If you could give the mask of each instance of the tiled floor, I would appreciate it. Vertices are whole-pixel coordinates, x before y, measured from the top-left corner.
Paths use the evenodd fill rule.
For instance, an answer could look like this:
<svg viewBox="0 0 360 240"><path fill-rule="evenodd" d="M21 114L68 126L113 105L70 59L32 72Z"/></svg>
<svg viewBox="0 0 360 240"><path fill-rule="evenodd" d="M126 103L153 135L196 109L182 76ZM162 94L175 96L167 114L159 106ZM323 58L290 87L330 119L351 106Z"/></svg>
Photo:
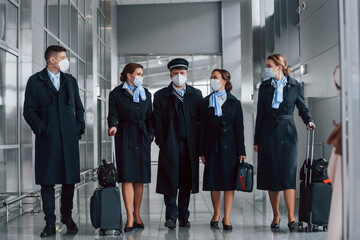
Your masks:
<svg viewBox="0 0 360 240"><path fill-rule="evenodd" d="M202 192L192 195L190 205L190 217L191 229L176 228L176 230L169 230L164 227L164 217L165 211L162 195L155 194L156 180L156 173L157 165L152 165L152 183L145 186L141 213L145 226L145 230L136 230L132 232L116 236L109 232L107 236L99 236L98 231L93 228L90 220L89 207L90 197L97 183L91 182L80 188L76 191L74 202L73 218L79 227L79 234L72 236L66 235L66 227L61 225L59 219L58 213L57 235L47 239L122 239L126 240L141 239L152 239L181 240L196 239L200 240L219 239L244 239L248 240L255 239L326 239L326 233L321 231L317 232L298 232L290 233L287 228L286 208L282 196L280 204L281 218L280 232L274 234L269 228L272 218L272 213L270 204L266 193L261 191L256 190L252 193L246 193L236 192L231 217L231 221L234 228L231 232L223 231L220 225L220 229L214 230L210 229L209 224L212 214L212 206L209 192ZM0 240L11 239L17 240L24 239L40 239L40 232L44 226L43 213L27 213L19 214L19 210L12 210L8 223L3 215L0 218ZM123 220L127 221L123 205ZM28 207L24 206L26 212L30 211ZM58 207L59 201L57 201L57 211Z"/></svg>

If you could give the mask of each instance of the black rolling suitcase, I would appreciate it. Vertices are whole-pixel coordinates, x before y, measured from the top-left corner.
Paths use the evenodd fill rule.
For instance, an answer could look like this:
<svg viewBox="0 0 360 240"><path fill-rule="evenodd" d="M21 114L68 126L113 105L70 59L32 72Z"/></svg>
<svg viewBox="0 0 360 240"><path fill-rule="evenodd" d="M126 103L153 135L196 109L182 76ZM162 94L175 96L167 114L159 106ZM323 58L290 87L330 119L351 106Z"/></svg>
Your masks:
<svg viewBox="0 0 360 240"><path fill-rule="evenodd" d="M110 179L110 183L105 183L105 187L96 188L90 201L90 209L91 221L94 228L100 228L100 235L106 235L106 230L110 230L114 229L116 234L122 234L122 220L121 205L120 192L118 187L112 184L113 180L112 178L105 178ZM112 144L114 165L116 161L115 158L115 154L114 139L112 139ZM115 171L117 175L117 171Z"/></svg>
<svg viewBox="0 0 360 240"><path fill-rule="evenodd" d="M313 160L314 142L314 130L308 130L307 135L307 150L305 162L300 174L304 180L300 184L300 193L299 216L299 231L303 231L304 226L303 222L307 222L306 231L314 231L318 230L318 227L323 227L324 232L327 230L332 190L332 187L327 177L326 172L327 163L325 159ZM311 146L309 145L311 140Z"/></svg>

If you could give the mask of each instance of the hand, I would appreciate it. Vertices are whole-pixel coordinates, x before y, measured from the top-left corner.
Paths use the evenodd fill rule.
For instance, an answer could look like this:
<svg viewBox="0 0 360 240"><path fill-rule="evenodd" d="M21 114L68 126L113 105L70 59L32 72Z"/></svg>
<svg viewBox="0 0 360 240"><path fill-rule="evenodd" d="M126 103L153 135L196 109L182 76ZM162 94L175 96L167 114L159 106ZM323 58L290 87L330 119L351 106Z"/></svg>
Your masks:
<svg viewBox="0 0 360 240"><path fill-rule="evenodd" d="M310 121L307 125L307 129L309 130L313 130L315 128L315 124L311 122Z"/></svg>
<svg viewBox="0 0 360 240"><path fill-rule="evenodd" d="M117 131L117 128L115 127L111 127L108 131L109 136L115 136Z"/></svg>
<svg viewBox="0 0 360 240"><path fill-rule="evenodd" d="M258 152L258 145L254 145L254 151L257 152Z"/></svg>
<svg viewBox="0 0 360 240"><path fill-rule="evenodd" d="M239 156L240 161L243 162L246 160L246 156L244 155L240 155L242 156Z"/></svg>
<svg viewBox="0 0 360 240"><path fill-rule="evenodd" d="M205 164L205 157L204 156L200 156L200 158L203 164Z"/></svg>

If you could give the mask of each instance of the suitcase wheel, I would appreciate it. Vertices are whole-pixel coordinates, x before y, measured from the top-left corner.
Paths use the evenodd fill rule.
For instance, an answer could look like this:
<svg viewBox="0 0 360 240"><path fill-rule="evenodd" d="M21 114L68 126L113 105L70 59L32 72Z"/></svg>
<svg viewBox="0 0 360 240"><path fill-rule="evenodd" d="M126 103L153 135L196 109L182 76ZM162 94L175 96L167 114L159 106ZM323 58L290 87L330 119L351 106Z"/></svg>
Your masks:
<svg viewBox="0 0 360 240"><path fill-rule="evenodd" d="M106 234L106 230L100 229L100 234L101 236L105 236Z"/></svg>
<svg viewBox="0 0 360 240"><path fill-rule="evenodd" d="M328 229L328 227L327 226L323 226L323 231L327 231Z"/></svg>
<svg viewBox="0 0 360 240"><path fill-rule="evenodd" d="M304 230L303 223L301 222L299 222L298 230L299 232L303 232Z"/></svg>
<svg viewBox="0 0 360 240"><path fill-rule="evenodd" d="M123 233L121 229L115 229L114 234L115 235L121 235Z"/></svg>

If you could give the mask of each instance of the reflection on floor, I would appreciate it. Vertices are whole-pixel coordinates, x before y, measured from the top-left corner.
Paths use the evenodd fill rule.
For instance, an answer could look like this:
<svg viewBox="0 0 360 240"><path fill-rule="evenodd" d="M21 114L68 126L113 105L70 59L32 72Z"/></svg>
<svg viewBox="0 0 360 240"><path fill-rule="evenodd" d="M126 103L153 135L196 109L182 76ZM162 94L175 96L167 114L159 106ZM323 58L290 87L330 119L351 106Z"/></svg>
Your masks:
<svg viewBox="0 0 360 240"><path fill-rule="evenodd" d="M70 236L66 235L66 226L60 225L59 204L59 199L57 202L57 235L48 239L125 239L123 240L148 239L184 240L193 239L203 240L217 239L326 239L326 233L321 231L317 232L299 232L289 233L287 226L286 207L282 196L280 204L281 218L280 232L276 233L271 232L270 225L272 218L272 212L268 197L264 192L256 190L252 193L244 193L236 192L234 203L231 215L231 221L234 228L231 232L223 231L220 223L220 229L214 230L210 229L209 224L212 214L212 206L209 192L202 191L198 194L192 195L190 205L191 217L190 215L191 229L177 228L174 230L169 230L164 227L164 220L165 211L162 195L155 194L156 180L156 175L157 165L152 165L152 183L145 186L141 213L145 226L145 230L137 230L118 236L114 236L111 231L105 236L99 236L98 230L94 229L91 224L89 209L90 198L94 189L98 184L91 182L80 188L76 191L74 202L73 218L79 227L79 233L74 236ZM44 226L43 213L39 212L38 214L30 213L19 214L19 210L13 210L11 214L8 223L3 215L0 219L0 239L40 239L40 233ZM123 204L123 221L127 221ZM31 209L23 210L29 212ZM202 173L203 168L199 169Z"/></svg>

